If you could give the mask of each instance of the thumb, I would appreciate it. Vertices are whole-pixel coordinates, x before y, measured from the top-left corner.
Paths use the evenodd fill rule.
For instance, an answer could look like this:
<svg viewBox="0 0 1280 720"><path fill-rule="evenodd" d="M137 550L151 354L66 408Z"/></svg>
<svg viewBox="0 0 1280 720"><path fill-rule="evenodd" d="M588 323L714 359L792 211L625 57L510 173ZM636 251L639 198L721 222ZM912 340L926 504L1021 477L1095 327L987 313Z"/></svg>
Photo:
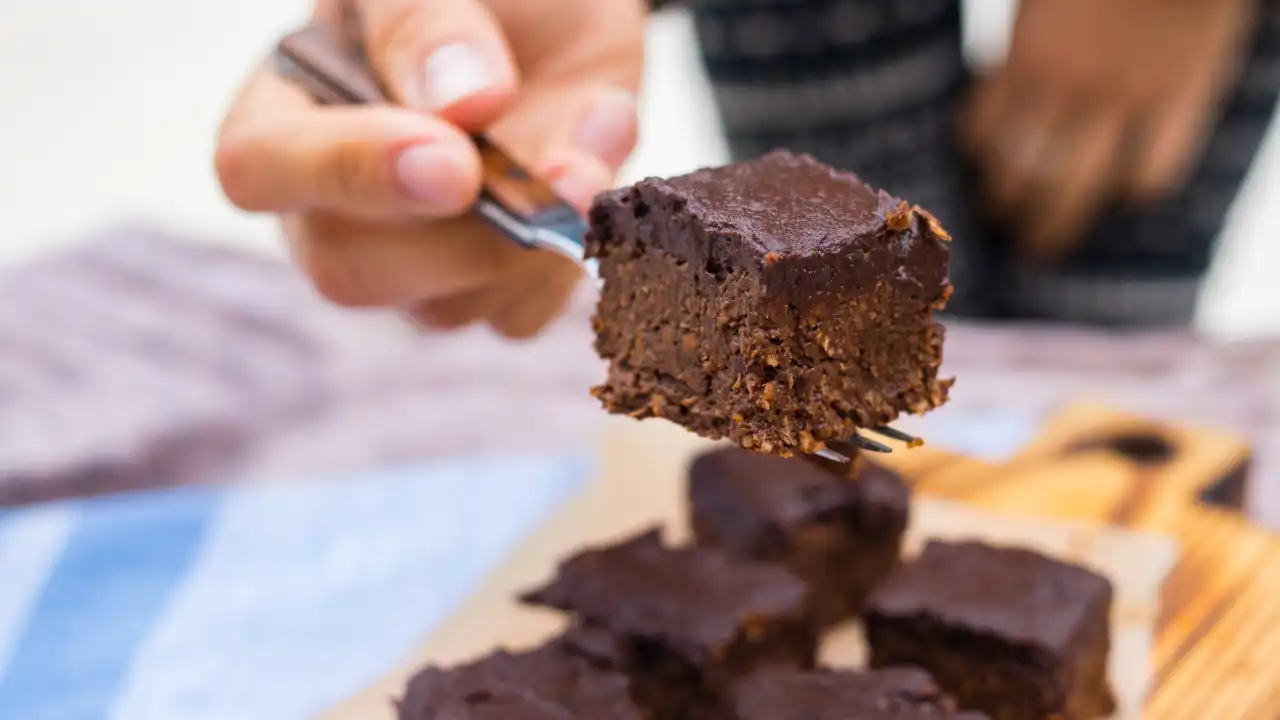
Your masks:
<svg viewBox="0 0 1280 720"><path fill-rule="evenodd" d="M532 92L496 124L493 131L496 138L528 161L541 177L553 181L559 195L581 209L588 205L595 194L608 188L617 172L636 146L638 132L637 103L634 93L611 85L566 88L560 92Z"/></svg>
<svg viewBox="0 0 1280 720"><path fill-rule="evenodd" d="M638 112L636 99L633 93L613 87L603 87L586 92L577 113L570 125L570 132L564 142L574 150L591 155L612 171L617 172L636 146L638 131Z"/></svg>
<svg viewBox="0 0 1280 720"><path fill-rule="evenodd" d="M397 102L410 108L434 113L466 130L477 131L488 125L510 102L517 86L517 70L502 31L487 7L478 0L357 0L356 6L370 60L379 76L385 79L389 91Z"/></svg>

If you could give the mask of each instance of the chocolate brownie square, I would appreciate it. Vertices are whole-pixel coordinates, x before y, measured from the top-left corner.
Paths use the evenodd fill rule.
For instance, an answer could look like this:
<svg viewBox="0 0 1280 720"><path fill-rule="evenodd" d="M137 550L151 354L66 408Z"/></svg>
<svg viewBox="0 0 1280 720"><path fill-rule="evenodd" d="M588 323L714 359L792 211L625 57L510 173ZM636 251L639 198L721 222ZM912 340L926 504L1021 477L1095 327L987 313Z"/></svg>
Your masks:
<svg viewBox="0 0 1280 720"><path fill-rule="evenodd" d="M701 454L690 465L688 490L692 525L698 544L719 548L739 558L782 562L810 585L811 618L822 628L857 614L868 592L898 566L909 510L910 491L899 475L862 457L856 458L854 471L843 477L801 459L759 455L732 447Z"/></svg>
<svg viewBox="0 0 1280 720"><path fill-rule="evenodd" d="M738 559L715 549L665 546L659 530L652 529L613 545L587 549L561 563L552 582L523 596L524 601L569 612L579 626L578 651L600 664L625 670L632 678L632 693L638 704L656 720L717 717L730 680L767 665L812 666L816 650L816 630L806 617L807 595L806 584L780 565Z"/></svg>
<svg viewBox="0 0 1280 720"><path fill-rule="evenodd" d="M747 449L783 455L816 451L827 441L847 439L859 428L888 424L904 412L921 413L944 403L951 381L938 379L944 329L932 318L950 296L948 236L931 215L807 156L778 150L759 159L667 180L654 178L598 196L591 212L586 255L599 261L603 287L595 319L596 349L610 364L605 383L593 390L609 411L639 418L662 417L710 438L727 437Z"/></svg>
<svg viewBox="0 0 1280 720"><path fill-rule="evenodd" d="M974 542L930 542L918 559L903 566L869 596L864 613L872 667L912 664L928 670L963 707L982 710L996 720L1086 719L1109 715L1116 705L1107 681L1112 587L1107 579L1085 568L1055 560L1025 549L995 547Z"/></svg>
<svg viewBox="0 0 1280 720"><path fill-rule="evenodd" d="M867 672L818 669L812 670L768 669L759 671L735 683L731 691L729 720L990 720L981 712L958 712L954 700L944 693L926 671L910 667L896 667Z"/></svg>
<svg viewBox="0 0 1280 720"><path fill-rule="evenodd" d="M642 720L643 716L630 698L629 680L622 673L595 665L573 649L560 637L536 649L517 653L501 650L469 663L451 668L427 666L411 679L397 705L399 720L435 720L439 718L487 718L557 720L561 717L607 720Z"/></svg>

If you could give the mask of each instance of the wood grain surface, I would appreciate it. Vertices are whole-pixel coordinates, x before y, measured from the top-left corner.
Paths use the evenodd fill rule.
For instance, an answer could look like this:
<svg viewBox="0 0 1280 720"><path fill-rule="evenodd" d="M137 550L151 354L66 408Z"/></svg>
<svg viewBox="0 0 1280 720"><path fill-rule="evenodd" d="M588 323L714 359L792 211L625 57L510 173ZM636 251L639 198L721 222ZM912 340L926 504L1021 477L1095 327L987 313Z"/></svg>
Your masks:
<svg viewBox="0 0 1280 720"><path fill-rule="evenodd" d="M1049 422L1040 436L1011 461L993 466L926 447L909 453L897 452L885 461L912 479L920 496L937 495L978 507L1025 516L1091 521L1171 535L1181 544L1181 555L1165 586L1152 661L1155 668L1145 717L1163 720L1274 720L1280 717L1280 536L1250 523L1236 513L1207 506L1205 496L1228 495L1250 453L1241 441L1206 429L1170 427L1092 405L1071 406ZM1124 449L1150 450L1163 444L1168 457L1157 458L1153 452L1126 453L1107 447L1108 440Z"/></svg>
<svg viewBox="0 0 1280 720"><path fill-rule="evenodd" d="M1244 443L1220 433L1162 426L1096 406L1074 406L1054 416L1035 440L1009 462L992 464L926 447L892 454L886 461L914 482L917 498L908 546L917 546L925 536L979 535L995 541L1026 544L1097 567L1117 584L1117 655L1129 658L1112 666L1112 678L1123 696L1145 698L1145 709L1131 707L1118 718L1273 720L1280 717L1280 539L1230 511L1209 508L1203 501L1209 487L1226 496L1248 454ZM498 646L523 647L543 639L562 625L556 615L518 607L512 595L543 580L558 559L582 545L618 537L657 521L670 526L672 539L684 538L683 467L690 455L709 446L661 422L617 425L605 445L601 477L533 535L400 667L321 717L333 720L375 720L394 717L389 704L410 674L424 663L458 663ZM825 645L823 658L843 664L855 662L860 640L848 629ZM1167 537L1175 538L1182 552L1172 553Z"/></svg>

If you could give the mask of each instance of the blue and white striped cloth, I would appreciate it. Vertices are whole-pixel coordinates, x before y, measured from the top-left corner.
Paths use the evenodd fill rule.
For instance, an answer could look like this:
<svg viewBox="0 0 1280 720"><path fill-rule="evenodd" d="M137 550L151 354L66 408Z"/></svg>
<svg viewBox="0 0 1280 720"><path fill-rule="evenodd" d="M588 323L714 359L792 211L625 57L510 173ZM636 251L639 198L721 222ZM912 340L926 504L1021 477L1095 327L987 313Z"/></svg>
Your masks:
<svg viewBox="0 0 1280 720"><path fill-rule="evenodd" d="M439 462L345 478L224 490L188 488L53 504L0 515L0 718L7 720L283 720L308 717L368 684L400 659L475 586L492 566L587 479L591 463L577 457L509 457Z"/></svg>
<svg viewBox="0 0 1280 720"><path fill-rule="evenodd" d="M447 460L338 478L221 489L187 487L85 501L63 502L0 514L0 720L293 720L309 717L375 680L406 655L524 537L586 482L593 462L581 456L510 456ZM1038 423L1033 415L1010 413L955 415L942 411L929 421L929 441L980 456L1000 457L1024 443Z"/></svg>

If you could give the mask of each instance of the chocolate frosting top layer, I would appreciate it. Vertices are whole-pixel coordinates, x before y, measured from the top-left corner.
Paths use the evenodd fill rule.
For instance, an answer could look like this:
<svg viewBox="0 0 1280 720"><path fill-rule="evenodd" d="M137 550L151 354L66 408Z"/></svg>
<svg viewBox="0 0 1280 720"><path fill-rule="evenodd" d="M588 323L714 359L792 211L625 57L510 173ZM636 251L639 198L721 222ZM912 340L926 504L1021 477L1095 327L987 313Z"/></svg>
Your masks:
<svg viewBox="0 0 1280 720"><path fill-rule="evenodd" d="M697 171L665 182L687 202L688 210L701 218L705 226L716 231L733 231L762 254L809 255L837 252L849 239L879 234L886 226L885 214L902 203L886 193L875 191L852 174L836 170L809 156L778 150L753 161Z"/></svg>
<svg viewBox="0 0 1280 720"><path fill-rule="evenodd" d="M810 156L778 149L753 161L706 169L671 179L648 178L632 186L600 194L593 205L586 246L588 257L604 258L617 238L638 236L643 244L664 251L681 261L704 267L713 278L735 270L749 273L763 281L766 295L791 303L826 297L842 301L883 281L910 288L907 293L923 306L939 302L946 296L950 238L934 218L924 211L863 183L854 174L833 169Z"/></svg>
<svg viewBox="0 0 1280 720"><path fill-rule="evenodd" d="M807 720L956 720L988 720L985 714L973 712L958 712L953 701L939 687L927 672L913 667L899 667L872 671L771 669L758 671L738 682L731 688L732 720L780 720L784 718L803 718Z"/></svg>
<svg viewBox="0 0 1280 720"><path fill-rule="evenodd" d="M692 547L669 548L663 544L660 529L654 528L614 545L586 550L562 562L552 583L525 595L522 600L577 614L581 620L620 635L658 640L691 658L700 659L733 641L745 623L773 618L798 620L803 614L808 592L803 581L779 565L735 559L720 550Z"/></svg>
<svg viewBox="0 0 1280 720"><path fill-rule="evenodd" d="M975 542L946 543L935 541L928 543L918 560L905 564L867 599L867 613L896 617L932 616L944 623L1059 655L1066 652L1085 620L1098 612L1109 612L1112 595L1111 583L1104 577L1082 567L1055 560L1026 549L997 547Z"/></svg>

